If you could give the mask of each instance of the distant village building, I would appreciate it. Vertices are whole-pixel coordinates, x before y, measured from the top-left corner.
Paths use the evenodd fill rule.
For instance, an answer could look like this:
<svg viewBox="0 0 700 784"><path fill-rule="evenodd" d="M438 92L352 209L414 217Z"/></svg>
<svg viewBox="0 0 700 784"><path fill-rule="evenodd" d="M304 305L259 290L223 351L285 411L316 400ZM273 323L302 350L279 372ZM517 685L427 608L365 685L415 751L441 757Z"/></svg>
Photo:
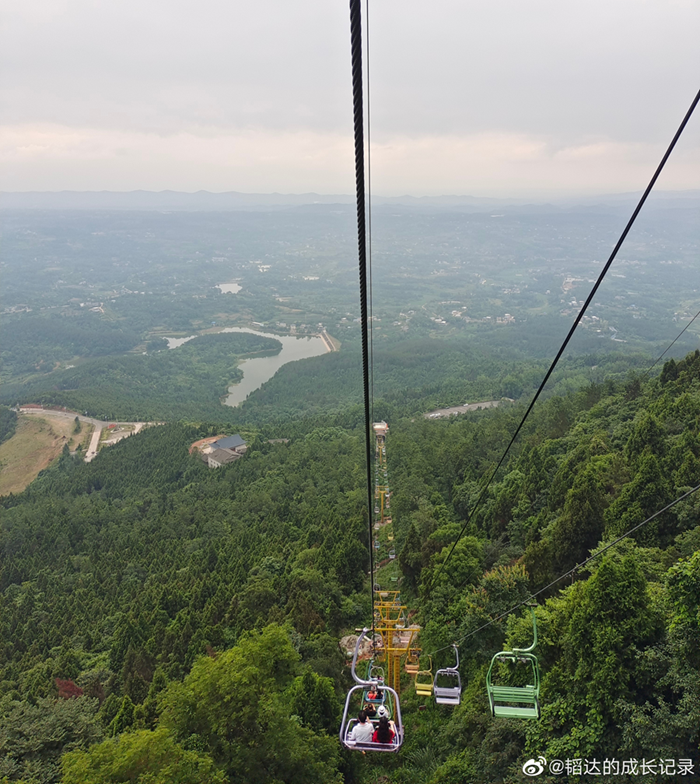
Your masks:
<svg viewBox="0 0 700 784"><path fill-rule="evenodd" d="M244 454L247 449L247 445L240 435L234 433L234 435L220 439L212 444L213 449L230 450L234 450L240 454Z"/></svg>
<svg viewBox="0 0 700 784"><path fill-rule="evenodd" d="M238 434L221 438L204 446L202 450L202 457L210 468L218 468L229 463L233 462L243 456L247 449L247 445L243 438Z"/></svg>
<svg viewBox="0 0 700 784"><path fill-rule="evenodd" d="M215 449L207 455L207 463L209 468L218 468L224 465L239 459L242 455L236 452L220 449Z"/></svg>

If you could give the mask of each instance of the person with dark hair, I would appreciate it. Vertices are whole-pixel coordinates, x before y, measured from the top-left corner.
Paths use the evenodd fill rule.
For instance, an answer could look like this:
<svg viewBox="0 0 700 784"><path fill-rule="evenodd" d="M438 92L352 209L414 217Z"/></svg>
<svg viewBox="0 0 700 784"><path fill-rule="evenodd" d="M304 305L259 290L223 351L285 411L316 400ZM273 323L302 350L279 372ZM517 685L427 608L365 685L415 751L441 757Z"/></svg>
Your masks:
<svg viewBox="0 0 700 784"><path fill-rule="evenodd" d="M380 719L384 716L389 722L389 726L392 733L396 736L396 727L394 722L391 718L391 715L388 709L385 705L380 705L376 710L376 718Z"/></svg>
<svg viewBox="0 0 700 784"><path fill-rule="evenodd" d="M376 707L372 702L367 702L364 706L364 710L370 720L374 719L377 713Z"/></svg>
<svg viewBox="0 0 700 784"><path fill-rule="evenodd" d="M377 727L372 737L372 741L378 743L390 743L394 740L395 735L390 726L389 719L385 716L380 716Z"/></svg>
<svg viewBox="0 0 700 784"><path fill-rule="evenodd" d="M373 733L374 729L372 723L368 720L367 713L363 710L361 710L358 715L358 722L355 724L350 733L349 739L358 743L370 743L373 739Z"/></svg>

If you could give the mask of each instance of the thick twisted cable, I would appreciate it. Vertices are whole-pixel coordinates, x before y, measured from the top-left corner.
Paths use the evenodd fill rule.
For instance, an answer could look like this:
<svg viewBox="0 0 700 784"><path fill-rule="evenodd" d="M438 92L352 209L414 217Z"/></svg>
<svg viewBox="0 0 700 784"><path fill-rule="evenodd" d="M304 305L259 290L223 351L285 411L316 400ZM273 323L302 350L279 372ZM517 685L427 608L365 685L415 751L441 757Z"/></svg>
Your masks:
<svg viewBox="0 0 700 784"><path fill-rule="evenodd" d="M373 542L373 495L371 461L371 424L368 335L367 251L366 244L366 213L365 202L363 93L361 0L350 0L351 42L353 99L355 166L359 271L362 347L363 389L364 407L368 526L370 565L370 581L372 630L374 633L374 565Z"/></svg>

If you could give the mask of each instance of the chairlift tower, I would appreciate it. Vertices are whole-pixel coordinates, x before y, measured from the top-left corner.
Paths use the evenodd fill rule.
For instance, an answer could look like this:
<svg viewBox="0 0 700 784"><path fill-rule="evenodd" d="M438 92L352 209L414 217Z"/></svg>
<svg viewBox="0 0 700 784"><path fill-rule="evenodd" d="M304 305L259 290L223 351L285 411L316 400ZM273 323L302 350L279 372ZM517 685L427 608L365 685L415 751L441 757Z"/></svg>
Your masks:
<svg viewBox="0 0 700 784"><path fill-rule="evenodd" d="M379 524L382 525L390 519L385 517L385 511L388 505L388 501L387 497L389 493L388 485L377 484L375 488L375 497L378 501L379 505L377 514L379 514Z"/></svg>
<svg viewBox="0 0 700 784"><path fill-rule="evenodd" d="M376 451L379 466L384 471L386 467L386 438L389 428L388 424L383 421L379 422L375 422L372 427L375 435Z"/></svg>
<svg viewBox="0 0 700 784"><path fill-rule="evenodd" d="M389 427L386 422L381 421L373 423L373 431L375 435L375 447L377 474L377 480L375 484L375 498L378 502L379 525L383 525L386 522L385 517L385 510L388 506L389 486L387 480L386 443L386 437Z"/></svg>
<svg viewBox="0 0 700 784"><path fill-rule="evenodd" d="M396 692L400 694L401 659L408 654L414 638L420 630L419 625L407 625L407 607L401 603L399 591L378 590L375 605L375 632L382 637L382 650L379 656L384 665L385 675L385 683L393 688Z"/></svg>

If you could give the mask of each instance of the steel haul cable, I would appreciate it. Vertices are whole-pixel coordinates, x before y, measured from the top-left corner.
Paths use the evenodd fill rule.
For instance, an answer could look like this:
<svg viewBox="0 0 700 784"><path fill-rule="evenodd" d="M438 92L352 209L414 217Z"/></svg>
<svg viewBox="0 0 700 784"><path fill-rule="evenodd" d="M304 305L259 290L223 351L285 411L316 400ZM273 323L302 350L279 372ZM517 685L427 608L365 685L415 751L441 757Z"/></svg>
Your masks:
<svg viewBox="0 0 700 784"><path fill-rule="evenodd" d="M367 241L368 273L369 345L369 354L370 372L369 376L370 398L370 412L371 422L374 423L374 366L373 343L373 296L372 273L372 198L371 157L371 111L370 88L370 39L369 16L369 0L365 1L366 57L367 62L366 69L367 144L366 156L367 160Z"/></svg>
<svg viewBox="0 0 700 784"><path fill-rule="evenodd" d="M574 567L505 612L455 641L457 646L496 623L532 602L535 598L548 591L558 583L567 578L574 575L589 563L620 542L656 518L669 510L680 502L690 497L700 489L700 485L697 485L646 519L604 546L579 564ZM431 655L435 655L452 647L453 644L431 651Z"/></svg>
<svg viewBox="0 0 700 784"><path fill-rule="evenodd" d="M690 321L669 345L665 350L645 372L643 378L648 378L651 371L687 330L694 322L700 315L700 310L695 315Z"/></svg>
<svg viewBox="0 0 700 784"><path fill-rule="evenodd" d="M698 91L688 110L637 205L603 269L594 285L555 357L498 463L491 473L457 538L437 572L429 583L431 587L442 572L481 504L488 489L518 436L523 426L578 326L633 225L692 115L700 99L700 91Z"/></svg>
<svg viewBox="0 0 700 784"><path fill-rule="evenodd" d="M361 0L350 0L351 44L353 100L355 167L358 243L361 322L365 445L370 573L372 639L374 643L374 612L375 608L373 534L373 490L371 456L370 368L368 342L368 288L365 187L363 96Z"/></svg>

